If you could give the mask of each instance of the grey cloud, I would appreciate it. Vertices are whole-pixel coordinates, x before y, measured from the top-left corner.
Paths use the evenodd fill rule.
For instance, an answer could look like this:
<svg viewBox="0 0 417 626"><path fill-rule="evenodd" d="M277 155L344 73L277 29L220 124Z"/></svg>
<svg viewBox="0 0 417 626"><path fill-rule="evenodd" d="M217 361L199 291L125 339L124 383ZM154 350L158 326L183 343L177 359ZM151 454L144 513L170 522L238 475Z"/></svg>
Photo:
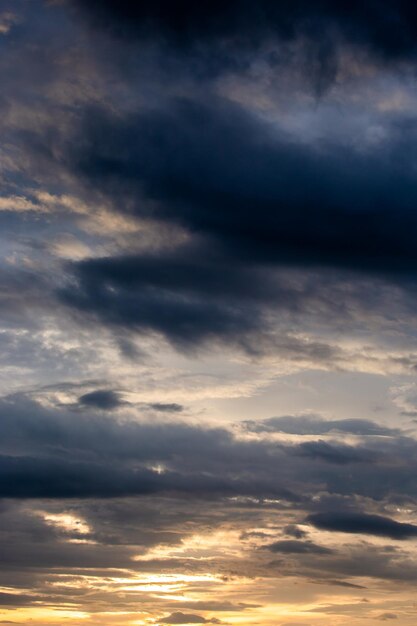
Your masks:
<svg viewBox="0 0 417 626"><path fill-rule="evenodd" d="M390 427L383 426L372 421L360 419L350 419L326 420L316 415L308 415L292 416L288 416L274 417L260 421L248 421L244 422L244 426L251 432L268 433L278 432L301 435L324 435L329 433L336 432L365 436L394 436L400 433L399 429Z"/></svg>
<svg viewBox="0 0 417 626"><path fill-rule="evenodd" d="M388 537L399 540L409 539L417 536L417 526L409 523L402 523L387 517L376 515L369 515L364 513L346 512L330 512L326 513L319 513L308 516L307 521L320 530L358 534L367 534L377 536Z"/></svg>
<svg viewBox="0 0 417 626"><path fill-rule="evenodd" d="M403 552L394 549L390 546L377 546L362 542L358 545L346 546L332 555L321 557L317 554L313 560L309 555L300 556L296 568L297 575L305 577L324 584L336 576L340 579L350 582L352 578L377 578L382 580L412 583L417 579L417 569L413 560L409 556L408 552ZM284 565L280 562L275 564L270 564L270 567L276 567L278 571ZM329 609L329 612L334 612L335 608L333 604Z"/></svg>
<svg viewBox="0 0 417 626"><path fill-rule="evenodd" d="M82 395L78 399L78 403L77 408L82 407L109 411L126 406L135 404L123 399L123 393L108 389L98 389ZM141 408L163 413L181 413L184 409L183 405L175 403L152 402L154 403L139 403L136 405Z"/></svg>
<svg viewBox="0 0 417 626"><path fill-rule="evenodd" d="M235 0L227 4L216 2L196 7L190 0L179 3L160 2L157 8L149 1L133 4L129 2L70 0L69 5L79 10L81 16L88 19L92 26L107 32L120 41L152 40L168 46L169 54L186 52L189 57L202 56L207 74L210 69L239 65L238 59L260 48L265 41L291 41L302 35L310 42L311 53L320 67L321 81L329 81L336 71L335 47L337 43L346 42L366 50L368 54L376 56L380 62L390 63L405 58L413 61L416 46L415 11L409 2L388 0L375 4L369 1L363 3L349 2L349 12L343 3L296 0L289 5L285 3L276 4L267 0L243 2Z"/></svg>
<svg viewBox="0 0 417 626"><path fill-rule="evenodd" d="M68 169L84 181L88 188L99 190L125 210L144 211L139 200L143 193L157 204L160 217L184 224L192 231L209 235L238 259L310 266L327 265L383 273L387 276L398 271L407 275L410 267L415 261L411 238L417 227L409 205L417 191L413 173L401 155L406 140L400 131L391 146L365 155L351 148L323 146L321 150L294 142L291 138L272 129L242 109L224 100L201 103L183 100L170 104L169 110L151 110L121 119L99 110L86 111L74 136L61 139ZM301 189L297 184L300 168L303 172L304 185ZM409 124L407 130L410 138L416 130ZM359 214L361 229L355 227ZM83 135L83 141L78 141L77 132ZM327 226L325 231L318 226L324 222ZM398 153L398 164L391 156ZM379 206L378 211L372 211L371 206Z"/></svg>
<svg viewBox="0 0 417 626"><path fill-rule="evenodd" d="M26 606L31 604L42 599L36 595L21 594L17 595L12 593L0 592L0 606ZM13 621L8 623L14 623Z"/></svg>
<svg viewBox="0 0 417 626"><path fill-rule="evenodd" d="M217 623L221 623L217 620L208 620L201 616L194 614L185 614L180 612L176 612L158 621L162 624L196 624Z"/></svg>
<svg viewBox="0 0 417 626"><path fill-rule="evenodd" d="M84 412L61 408L47 409L21 395L4 398L0 403L0 447L2 471L1 492L4 497L97 497L126 496L130 494L171 493L193 494L197 497L229 497L243 495L257 498L280 497L295 502L304 500L316 489L325 487L329 493L350 496L355 495L380 499L398 497L417 497L415 486L411 478L416 450L415 440L404 436L375 438L365 446L318 445L314 442L295 444L285 444L265 439L258 441L241 439L225 428L206 428L188 425L180 421L136 421L121 414L116 421L109 411L98 413L86 408ZM332 472L328 471L328 463L332 463ZM365 470L368 481L362 480Z"/></svg>
<svg viewBox="0 0 417 626"><path fill-rule="evenodd" d="M117 392L110 390L98 390L82 395L79 399L79 403L88 407L90 407L105 410L111 410L123 405L123 401L121 400L120 396Z"/></svg>
<svg viewBox="0 0 417 626"><path fill-rule="evenodd" d="M330 464L345 465L355 463L372 463L377 459L375 450L368 450L365 448L358 449L354 447L337 443L331 443L323 441L313 441L311 442L303 442L294 451L296 455L307 457L325 462Z"/></svg>
<svg viewBox="0 0 417 626"><path fill-rule="evenodd" d="M312 581L318 584L326 584L338 586L347 588L356 589L366 589L365 585L361 585L341 580L334 580L330 579L332 580L322 580Z"/></svg>
<svg viewBox="0 0 417 626"><path fill-rule="evenodd" d="M283 540L266 545L265 548L274 553L291 554L307 554L328 555L333 553L333 550L327 548L308 541Z"/></svg>
<svg viewBox="0 0 417 626"><path fill-rule="evenodd" d="M262 344L258 337L271 331L273 317L320 309L323 318L340 321L351 313L349 298L339 284L340 298L326 292L323 268L339 272L335 284L343 277L358 289L356 304L364 309L378 307L381 296L360 288L361 280L377 275L382 284L398 283L412 297L413 233L417 229L410 205L417 189L409 164L399 157L404 153L404 133L398 132L390 146L365 155L359 150L329 146L320 150L294 141L291 137L272 129L245 110L224 100L215 99L202 103L188 99L117 117L100 107L79 112L68 134L54 129L40 137L24 134L24 147L36 163L46 158L46 168L57 167L52 148L62 155L58 165L64 176L70 174L88 197L105 196L117 211L181 225L189 234L193 242L179 250L145 254L121 254L81 261L66 266L68 281L56 291L56 296L83 320L94 319L118 329L159 333L180 348L221 341L252 347ZM304 292L281 283L275 273L290 266L304 273L319 273ZM322 340L309 347L317 360L338 361L340 351ZM297 175L301 168L309 183L300 188Z"/></svg>
<svg viewBox="0 0 417 626"><path fill-rule="evenodd" d="M156 411L171 413L179 413L183 411L184 407L181 405L177 403L167 403L158 402L154 403L151 403L147 406L152 409Z"/></svg>

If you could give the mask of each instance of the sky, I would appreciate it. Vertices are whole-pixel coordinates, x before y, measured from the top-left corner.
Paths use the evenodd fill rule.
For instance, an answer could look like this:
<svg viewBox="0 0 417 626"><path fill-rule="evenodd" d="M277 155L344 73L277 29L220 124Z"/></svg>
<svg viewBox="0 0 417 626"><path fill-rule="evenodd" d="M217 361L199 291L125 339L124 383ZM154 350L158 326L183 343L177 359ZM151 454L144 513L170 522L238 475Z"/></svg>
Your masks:
<svg viewBox="0 0 417 626"><path fill-rule="evenodd" d="M0 624L40 626L162 626L168 624L216 624L224 626L413 626L417 613L417 6L405 0L136 0L0 0Z"/></svg>

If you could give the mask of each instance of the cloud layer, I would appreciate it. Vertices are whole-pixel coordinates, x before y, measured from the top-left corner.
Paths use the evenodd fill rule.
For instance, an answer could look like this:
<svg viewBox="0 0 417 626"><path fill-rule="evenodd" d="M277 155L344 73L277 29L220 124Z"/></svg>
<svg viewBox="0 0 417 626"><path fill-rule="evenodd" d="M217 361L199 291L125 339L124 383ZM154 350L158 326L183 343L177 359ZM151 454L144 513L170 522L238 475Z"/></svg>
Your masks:
<svg viewBox="0 0 417 626"><path fill-rule="evenodd" d="M95 0L4 0L0 10L0 184L0 227L0 622L32 625L153 626L160 624L361 625L396 619L401 626L415 625L414 589L417 579L416 398L416 122L417 9L408 1L363 2L234 0L220 2Z"/></svg>

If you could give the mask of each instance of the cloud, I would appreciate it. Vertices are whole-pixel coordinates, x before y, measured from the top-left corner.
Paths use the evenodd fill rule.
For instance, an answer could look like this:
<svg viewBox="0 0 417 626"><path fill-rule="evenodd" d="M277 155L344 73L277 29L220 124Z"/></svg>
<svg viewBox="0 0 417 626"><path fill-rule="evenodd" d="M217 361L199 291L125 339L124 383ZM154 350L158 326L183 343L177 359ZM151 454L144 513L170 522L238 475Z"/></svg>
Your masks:
<svg viewBox="0 0 417 626"><path fill-rule="evenodd" d="M123 395L119 392L113 390L103 389L98 389L82 395L78 399L78 404L77 408L81 408L85 407L95 409L110 411L123 407L135 405L135 403L123 399ZM141 408L162 413L181 413L184 409L183 405L176 403L153 402L147 403L140 402L136 404Z"/></svg>
<svg viewBox="0 0 417 626"><path fill-rule="evenodd" d="M265 548L275 553L290 554L305 554L326 555L333 554L332 550L308 541L301 541L283 540L266 545Z"/></svg>
<svg viewBox="0 0 417 626"><path fill-rule="evenodd" d="M286 416L274 417L259 421L247 421L243 422L244 426L248 431L260 433L271 433L278 432L299 435L324 435L332 433L343 433L364 436L394 436L400 433L399 429L384 426L372 421L361 419L340 419L326 420L319 416L315 415L306 415L292 416Z"/></svg>
<svg viewBox="0 0 417 626"><path fill-rule="evenodd" d="M311 441L302 443L295 449L294 453L300 456L308 457L312 459L316 459L328 463L341 465L345 465L355 463L369 463L375 461L375 451L368 450L364 448L358 449L352 446L335 443L330 443L323 441Z"/></svg>
<svg viewBox="0 0 417 626"><path fill-rule="evenodd" d="M188 242L174 248L138 253L118 253L66 264L67 281L56 290L56 297L82 320L91 319L119 329L159 334L181 349L224 342L262 351L279 322L289 314L300 320L305 311L320 311L321 323L349 322L353 312L391 309L393 301L381 303L387 281L413 293L413 268L417 262L414 244L417 222L411 208L417 193L411 161L402 159L416 131L412 125L405 134L397 128L389 142L370 151L323 142L318 146L302 143L236 105L219 98L207 99L204 103L187 98L117 116L102 107L84 108L66 132L55 131L36 139L25 134L25 149L40 161L51 151L48 142L59 147L61 172L74 178L87 196L101 195L116 211L181 227L188 233ZM310 343L309 349L315 359L335 361L340 357L338 349L322 340ZM363 282L377 275L381 289L368 290ZM303 171L303 186L299 185L299 171ZM342 289L343 279L349 284L349 289ZM54 158L47 167L58 167Z"/></svg>
<svg viewBox="0 0 417 626"><path fill-rule="evenodd" d="M4 401L0 411L5 418L1 423L2 436L0 463L1 469L0 492L3 497L23 498L28 497L109 497L159 493L193 494L197 497L221 497L244 493L255 495L266 490L267 494L291 495L271 479L264 480L263 448L256 445L237 443L228 430L202 428L180 423L140 423L130 420L116 421L93 414L74 413L70 416L63 410L47 410L23 397L17 396ZM241 472L242 462L251 458L254 468L258 466L259 470L252 475Z"/></svg>
<svg viewBox="0 0 417 626"><path fill-rule="evenodd" d="M417 497L415 486L409 479L415 464L416 442L405 436L375 438L364 447L361 443L350 446L332 444L322 449L321 442L306 442L290 444L267 439L255 440L239 437L237 430L188 424L177 420L138 420L125 415L118 406L117 420L110 412L86 406L75 411L72 406L45 407L21 394L4 398L0 402L0 462L1 468L0 495L11 498L49 498L126 497L130 495L176 494L180 497L211 499L247 497L260 501L270 498L281 498L294 504L302 502L317 490L351 498L357 496L382 500L397 497ZM407 531L409 526L392 522L396 536ZM364 526L374 518L361 518L354 523L351 519L353 529ZM312 517L311 523L330 523L327 519ZM374 529L381 528L374 519ZM328 463L332 463L332 472L328 470ZM362 480L366 471L367 481Z"/></svg>
<svg viewBox="0 0 417 626"><path fill-rule="evenodd" d="M226 494L241 491L253 494L260 488L266 492L283 493L281 488L264 474L273 465L280 464L288 453L286 448L276 448L272 455L264 456L269 444L238 442L226 429L205 429L179 423L161 424L142 424L129 421L117 422L93 415L74 416L68 421L65 412L45 410L24 398L4 402L2 409L3 450L20 454L14 457L3 455L1 462L3 468L2 495L25 497L31 495L57 497L61 491L63 497L85 496L91 494L107 496L119 494L155 492L174 489L203 493L201 489ZM161 474L148 469L146 465L139 469L137 465L138 460L143 464L164 464L167 470ZM243 459L253 467L251 475L241 475ZM108 464L109 455L117 462L110 470ZM68 452L63 459L59 452L64 449ZM46 481L41 477L51 474L51 480ZM49 449L49 459L41 452ZM208 470L211 465L211 471L204 477L204 469Z"/></svg>
<svg viewBox="0 0 417 626"><path fill-rule="evenodd" d="M217 612L231 612L229 611L240 612L249 609L254 608L258 608L260 605L242 602L236 603L231 602L227 601L214 601L209 600L205 601L198 601L184 602L178 601L178 606L182 608L190 609L190 608L204 611Z"/></svg>
<svg viewBox="0 0 417 626"><path fill-rule="evenodd" d="M291 277L276 276L272 270L262 270L247 264L240 265L204 246L193 243L171 251L155 254L92 259L80 264L69 264L68 269L76 281L56 291L61 302L82 315L81 321L88 319L99 320L115 329L131 330L162 335L178 348L192 350L203 342L208 346L222 342L234 344L252 353L278 350L297 360L306 359L324 363L344 359L343 352L329 343L289 336L284 332L273 336L274 320L291 312L298 316L309 301L314 308L317 295L308 284L303 290L296 278L292 286ZM206 250L206 255L201 257L202 250Z"/></svg>
<svg viewBox="0 0 417 626"><path fill-rule="evenodd" d="M27 594L20 594L17 598L16 594L12 593L0 592L0 606L26 606L31 604L34 602L39 601L40 598L35 594L31 595Z"/></svg>
<svg viewBox="0 0 417 626"><path fill-rule="evenodd" d="M164 618L159 620L159 623L164 624L221 624L222 622L216 618L207 619L199 615L195 614L185 614L181 612L175 612L170 615Z"/></svg>
<svg viewBox="0 0 417 626"><path fill-rule="evenodd" d="M69 266L80 279L77 286L62 290L59 294L62 301L84 313L95 313L105 322L127 328L156 331L166 336L175 343L192 346L195 342L216 337L235 341L260 328L262 314L258 301L262 292L267 293L267 284L260 288L253 282L257 276L250 269L241 273L236 267L221 271L221 259L207 259L202 262L196 248L167 254L101 259L88 261L85 265Z"/></svg>
<svg viewBox="0 0 417 626"><path fill-rule="evenodd" d="M170 403L154 402L156 403L151 403L147 406L153 410L165 413L165 412L170 413L179 413L183 411L184 409L185 408L181 405L177 403Z"/></svg>
<svg viewBox="0 0 417 626"><path fill-rule="evenodd" d="M322 604L323 593L357 594L370 577L368 611L373 617L389 608L373 602L387 582L406 585L417 580L413 545L390 541L415 538L416 526L406 517L417 501L417 444L412 431L390 423L383 390L398 383L400 408L413 410L412 388L387 379L390 372L415 372L417 190L415 102L416 10L401 0L350 2L347 11L331 0L170 2L4 0L14 11L0 15L0 62L1 184L0 338L1 386L9 395L0 398L0 478L1 606L53 612L63 607L101 618L111 604L116 622L143 609L143 619L157 623L221 623L210 615L247 611L246 622L256 623L274 607L295 597L306 583L306 602L327 612L361 610ZM358 367L382 374L375 383L385 405L371 422L367 381L354 379L351 403L339 408L348 380L338 370ZM336 416L331 420L305 414L258 420L281 406L314 407ZM326 545L315 537L320 530L349 532L349 541ZM323 371L277 379L303 368ZM239 413L246 423L232 422Z"/></svg>
<svg viewBox="0 0 417 626"><path fill-rule="evenodd" d="M321 312L323 322L340 323L361 308L381 309L378 295L359 288L359 282L370 275L408 285L413 282L414 244L417 223L411 208L417 193L411 161L401 156L413 149L415 130L410 120L387 120L387 139L375 148L325 141L316 144L296 138L276 121L269 123L249 108L215 96L200 97L198 91L188 93L180 100L169 94L142 104L133 92L130 110L116 111L106 101L81 104L69 117L63 112L46 127L33 126L21 132L15 128L12 141L23 150L34 178L52 177L66 182L87 208L98 200L121 215L141 220L152 218L157 226L180 228L190 245L143 251L113 247L97 257L64 266L56 295L83 324L92 319L119 329L161 334L177 347L192 349L203 342L209 346L224 341L253 350L272 344L265 338L285 316ZM338 350L323 338L310 347L316 359L338 360ZM297 279L289 281L287 267L305 274L305 289ZM120 12L120 8L109 6L90 10L102 16ZM330 292L329 281L338 286L339 298ZM173 12L164 6L155 18ZM349 289L341 289L341 273L349 285ZM336 278L322 272L340 271ZM298 185L300 171L306 184ZM356 301L352 307L352 291L356 291ZM287 275L284 282L277 272Z"/></svg>
<svg viewBox="0 0 417 626"><path fill-rule="evenodd" d="M286 535L289 536L293 537L296 539L301 539L305 537L306 536L306 532L302 529L296 525L290 524L286 526L285 526L283 530Z"/></svg>
<svg viewBox="0 0 417 626"><path fill-rule="evenodd" d="M144 196L153 201L153 215L180 223L193 231L209 235L239 258L299 265L327 265L363 271L381 271L389 275L398 272L409 274L410 265L417 261L412 243L417 224L410 207L417 190L411 166L401 158L405 143L413 137L415 129L412 124L407 127L408 139L397 129L390 142L366 153L354 148L322 144L320 148L299 142L236 105L221 99L203 102L183 99L169 103L169 108L154 108L118 118L102 109L85 110L73 135L65 138L62 147L66 167L90 188L100 190L122 210L128 210L144 215L150 206L138 200ZM297 184L299 171L303 172L303 188ZM391 157L398 154L398 162Z"/></svg>
<svg viewBox="0 0 417 626"><path fill-rule="evenodd" d="M356 589L365 589L367 588L363 585L352 583L346 581L336 580L326 580L322 581L315 581L321 584L328 584L347 588ZM368 600L362 600L365 602Z"/></svg>
<svg viewBox="0 0 417 626"><path fill-rule="evenodd" d="M161 39L177 49L191 50L199 44L203 49L216 47L219 56L222 42L226 50L221 58L223 63L230 62L239 51L258 49L263 42L273 39L287 41L303 36L316 43L319 59L326 53L332 54L332 41L340 39L357 46L363 46L383 61L412 57L415 53L415 10L407 1L384 0L376 5L370 1L350 3L348 13L340 3L336 5L329 0L322 2L316 1L296 0L290 4L274 3L267 0L243 2L234 0L226 5L218 1L197 6L188 0L174 5L168 1L161 2L156 6L148 1L132 4L127 1L105 0L105 2L80 0L72 0L72 5L83 9L93 25L107 30L120 38ZM318 45L323 32L328 34L321 47ZM329 73L331 65L325 67Z"/></svg>
<svg viewBox="0 0 417 626"><path fill-rule="evenodd" d="M319 529L334 532L340 532L356 534L366 534L383 537L387 537L398 540L403 540L417 537L417 526L412 524L398 522L392 519L378 515L371 515L363 513L357 513L329 512L327 513L318 513L307 516L307 521L315 527Z"/></svg>
<svg viewBox="0 0 417 626"><path fill-rule="evenodd" d="M110 390L106 390L98 390L82 395L78 400L81 405L104 410L112 410L124 404L120 398L120 394L114 391Z"/></svg>

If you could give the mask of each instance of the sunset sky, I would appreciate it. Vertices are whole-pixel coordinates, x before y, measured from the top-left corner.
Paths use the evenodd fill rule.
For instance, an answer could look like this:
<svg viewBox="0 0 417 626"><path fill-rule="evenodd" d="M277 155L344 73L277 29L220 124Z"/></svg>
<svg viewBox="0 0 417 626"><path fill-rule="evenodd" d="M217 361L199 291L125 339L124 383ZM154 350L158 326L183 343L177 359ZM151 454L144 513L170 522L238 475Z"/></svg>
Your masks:
<svg viewBox="0 0 417 626"><path fill-rule="evenodd" d="M0 0L0 624L39 626L157 626L187 624L234 626L415 626L417 618L417 3L395 0Z"/></svg>

